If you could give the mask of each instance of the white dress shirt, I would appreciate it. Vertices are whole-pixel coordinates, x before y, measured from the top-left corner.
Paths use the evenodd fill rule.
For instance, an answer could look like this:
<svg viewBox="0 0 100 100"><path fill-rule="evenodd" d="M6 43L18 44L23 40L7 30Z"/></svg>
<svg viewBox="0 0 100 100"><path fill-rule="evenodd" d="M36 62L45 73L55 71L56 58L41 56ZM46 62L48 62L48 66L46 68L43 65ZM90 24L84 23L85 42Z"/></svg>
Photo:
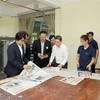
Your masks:
<svg viewBox="0 0 100 100"><path fill-rule="evenodd" d="M26 54L26 45L27 44L23 43L24 49L24 54Z"/></svg>
<svg viewBox="0 0 100 100"><path fill-rule="evenodd" d="M18 44L17 44L21 54L21 59L23 57L23 53L22 46L21 46Z"/></svg>
<svg viewBox="0 0 100 100"><path fill-rule="evenodd" d="M46 43L41 41L41 53L43 57L44 53L43 55L44 52L44 44Z"/></svg>
<svg viewBox="0 0 100 100"><path fill-rule="evenodd" d="M65 65L65 64L68 60L68 54L69 56L68 47L67 49L66 45L62 44L60 45L62 46L58 47L55 45L53 47L52 54L51 55L49 63L50 62L51 64L54 58L56 59L56 63L60 64Z"/></svg>

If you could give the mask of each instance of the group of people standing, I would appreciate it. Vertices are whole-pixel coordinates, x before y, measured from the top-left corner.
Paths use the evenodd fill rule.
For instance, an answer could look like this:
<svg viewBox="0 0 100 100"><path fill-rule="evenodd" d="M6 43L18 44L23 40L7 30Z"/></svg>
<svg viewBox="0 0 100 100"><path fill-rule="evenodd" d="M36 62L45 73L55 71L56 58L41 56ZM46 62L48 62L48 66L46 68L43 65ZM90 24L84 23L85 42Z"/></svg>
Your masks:
<svg viewBox="0 0 100 100"><path fill-rule="evenodd" d="M58 36L51 35L49 39L50 39L50 41L46 39L47 35L48 34L44 31L41 31L40 33L40 37L39 39L34 41L33 46L34 62L34 63L40 67L41 68L48 66L52 66L51 65L55 67L58 66L61 68L63 67L67 68L66 64L68 60L68 53L69 55L67 47L62 43L62 37L60 35L56 35Z"/></svg>
<svg viewBox="0 0 100 100"><path fill-rule="evenodd" d="M67 46L62 43L62 37L60 35L54 36L56 35L51 35L49 38L49 40L47 40L47 32L43 31L41 31L39 35L39 39L38 39L33 42L32 49L32 53L34 54L34 58L33 62L38 66L41 68L46 67L52 66L57 67L58 65L60 69L63 68L68 68L68 56L69 54ZM21 31L17 33L16 33L15 37L15 41L11 44L9 46L7 51L8 57L7 66L6 64L5 70L4 70L8 77L14 76L20 74L23 69L30 69L30 66L28 66L29 57L30 53L30 45L28 43L29 36L25 31ZM88 35L82 35L80 39L82 45L78 48L77 55L77 64L78 70L79 70L86 71L84 70L95 72L95 65L96 65L99 54L98 44L97 43L93 38L93 34L94 33L90 32L86 34Z"/></svg>

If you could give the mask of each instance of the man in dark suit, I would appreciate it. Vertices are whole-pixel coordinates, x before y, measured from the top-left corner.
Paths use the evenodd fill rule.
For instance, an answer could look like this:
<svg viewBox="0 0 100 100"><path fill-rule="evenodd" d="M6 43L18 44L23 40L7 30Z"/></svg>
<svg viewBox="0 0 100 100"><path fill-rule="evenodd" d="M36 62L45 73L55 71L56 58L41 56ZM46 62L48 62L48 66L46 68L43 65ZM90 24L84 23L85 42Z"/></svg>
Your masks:
<svg viewBox="0 0 100 100"><path fill-rule="evenodd" d="M23 44L25 57L29 60L27 61L30 61L30 44L28 43L29 37L28 33L25 32L24 35L25 36L24 43Z"/></svg>
<svg viewBox="0 0 100 100"><path fill-rule="evenodd" d="M49 39L53 48L54 44L55 46L55 35L50 35Z"/></svg>
<svg viewBox="0 0 100 100"><path fill-rule="evenodd" d="M29 69L30 68L27 64L28 61L25 57L23 51L24 53L22 46L22 45L24 41L24 37L25 39L24 35L24 31L21 31L17 33L15 37L15 40L17 40L10 45L9 46L7 51L8 59L7 64L4 70L7 76L9 77L14 76L20 74L23 69Z"/></svg>
<svg viewBox="0 0 100 100"><path fill-rule="evenodd" d="M33 48L34 59L34 63L40 67L41 68L46 67L49 61L50 55L51 57L52 47L50 41L46 40L47 34L45 31L41 31L40 34L40 39L34 41L33 46L32 50Z"/></svg>

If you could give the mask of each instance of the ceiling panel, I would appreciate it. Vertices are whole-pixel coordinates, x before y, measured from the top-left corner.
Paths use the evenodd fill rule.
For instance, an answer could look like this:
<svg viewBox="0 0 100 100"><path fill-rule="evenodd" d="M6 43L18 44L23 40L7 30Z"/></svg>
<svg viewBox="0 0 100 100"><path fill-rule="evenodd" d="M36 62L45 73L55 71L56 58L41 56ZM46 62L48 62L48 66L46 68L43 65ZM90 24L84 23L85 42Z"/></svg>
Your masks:
<svg viewBox="0 0 100 100"><path fill-rule="evenodd" d="M7 0L10 2L18 4L25 5L33 4L37 2L36 0Z"/></svg>
<svg viewBox="0 0 100 100"><path fill-rule="evenodd" d="M16 14L16 16L21 13L25 12L32 11L32 10L21 7L7 3L8 2L9 2L20 5L28 7L34 9L40 10L45 9L49 9L54 7L49 6L48 4L42 3L37 0L7 0L7 2L4 2L0 1L0 15L4 14L2 15L8 15L15 16Z"/></svg>

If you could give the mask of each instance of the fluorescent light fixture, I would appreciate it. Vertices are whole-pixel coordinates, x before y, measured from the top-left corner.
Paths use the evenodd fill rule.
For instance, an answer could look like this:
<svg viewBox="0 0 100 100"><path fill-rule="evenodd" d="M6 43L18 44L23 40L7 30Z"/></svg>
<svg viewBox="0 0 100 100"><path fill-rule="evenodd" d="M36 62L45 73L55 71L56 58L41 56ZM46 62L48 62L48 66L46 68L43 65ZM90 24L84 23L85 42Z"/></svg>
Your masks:
<svg viewBox="0 0 100 100"><path fill-rule="evenodd" d="M8 0L1 0L6 2Z"/></svg>

